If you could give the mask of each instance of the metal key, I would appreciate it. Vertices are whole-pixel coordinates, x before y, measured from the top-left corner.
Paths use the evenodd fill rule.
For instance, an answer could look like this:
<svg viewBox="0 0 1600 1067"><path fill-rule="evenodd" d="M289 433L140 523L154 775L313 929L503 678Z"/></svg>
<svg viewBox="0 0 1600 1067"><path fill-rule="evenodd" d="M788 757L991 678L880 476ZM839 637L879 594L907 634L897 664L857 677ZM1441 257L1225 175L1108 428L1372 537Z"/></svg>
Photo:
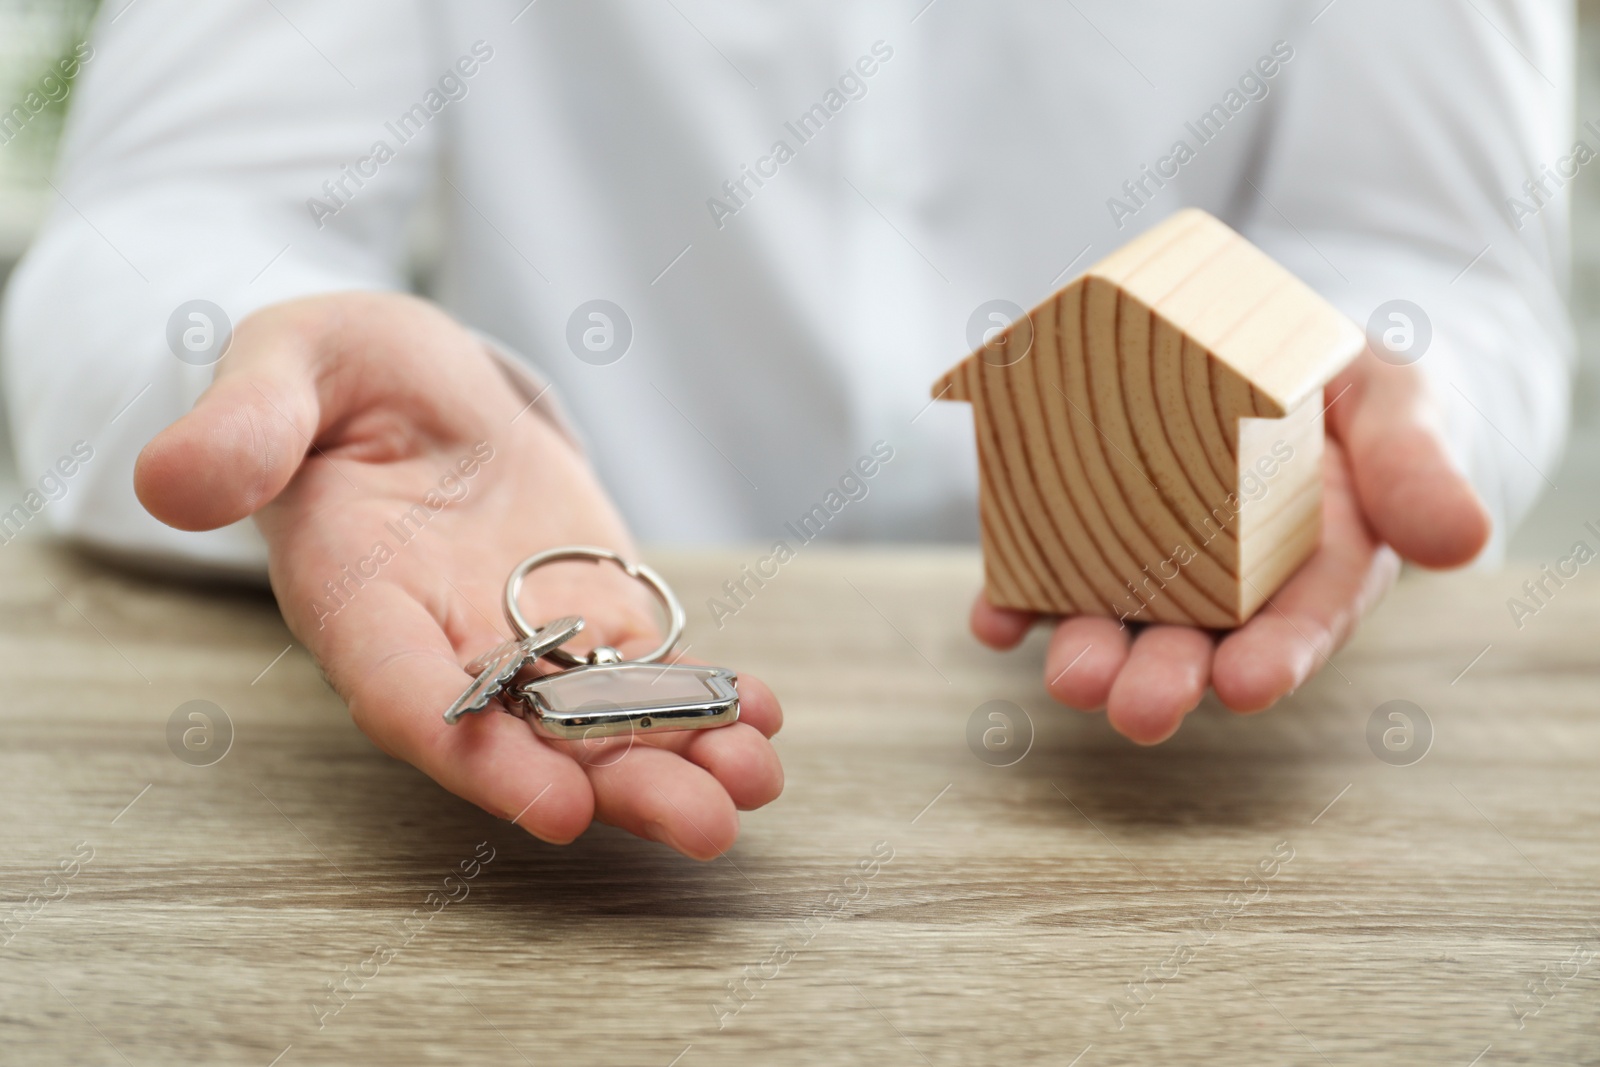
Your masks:
<svg viewBox="0 0 1600 1067"><path fill-rule="evenodd" d="M444 714L445 722L453 725L465 714L482 712L495 697L499 696L523 669L574 637L584 628L582 617L571 616L557 619L533 631L529 636L505 642L474 659L464 669L475 676L475 680Z"/></svg>

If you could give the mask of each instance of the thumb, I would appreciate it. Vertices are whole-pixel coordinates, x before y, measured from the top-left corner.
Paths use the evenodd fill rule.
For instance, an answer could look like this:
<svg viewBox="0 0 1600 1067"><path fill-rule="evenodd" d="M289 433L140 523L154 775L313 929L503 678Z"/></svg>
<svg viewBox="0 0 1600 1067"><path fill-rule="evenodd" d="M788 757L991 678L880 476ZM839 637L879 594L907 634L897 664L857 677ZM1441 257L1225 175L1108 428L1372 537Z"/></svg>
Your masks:
<svg viewBox="0 0 1600 1067"><path fill-rule="evenodd" d="M1486 506L1449 455L1439 417L1440 412L1422 372L1415 367L1387 365L1368 352L1328 386L1330 431L1345 447L1362 512L1374 533L1407 560L1428 568L1451 568L1472 561L1488 542L1493 522Z"/></svg>
<svg viewBox="0 0 1600 1067"><path fill-rule="evenodd" d="M313 334L285 320L285 315L268 310L241 321L227 354L217 366L217 377L191 410L152 439L140 453L134 471L135 492L143 506L160 521L182 530L205 530L225 526L253 514L279 494L297 471L317 432L320 418Z"/></svg>

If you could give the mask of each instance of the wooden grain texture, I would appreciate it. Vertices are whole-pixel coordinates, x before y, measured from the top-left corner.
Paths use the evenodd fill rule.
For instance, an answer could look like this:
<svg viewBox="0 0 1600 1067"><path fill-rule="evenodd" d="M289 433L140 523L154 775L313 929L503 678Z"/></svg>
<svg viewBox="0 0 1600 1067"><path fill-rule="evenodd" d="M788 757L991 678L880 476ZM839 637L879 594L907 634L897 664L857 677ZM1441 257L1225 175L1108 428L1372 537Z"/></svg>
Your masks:
<svg viewBox="0 0 1600 1067"><path fill-rule="evenodd" d="M1056 614L1088 614L1224 628L1246 621L1316 547L1320 530L1323 385L1362 349L1360 331L1313 291L1217 219L1192 208L1178 213L1109 256L991 339L932 385L934 398L972 402L981 476L979 509L988 598L998 606Z"/></svg>
<svg viewBox="0 0 1600 1067"><path fill-rule="evenodd" d="M532 841L380 754L356 731L301 647L292 647L266 598L146 583L52 550L15 543L0 553L0 644L7 696L0 709L1 893L13 911L81 842L94 857L0 947L0 1062L15 1064L524 1064L1296 1064L1597 1064L1599 1060L1600 896L1600 586L1585 572L1517 630L1504 604L1528 574L1408 578L1351 647L1273 713L1244 719L1204 705L1168 744L1143 751L1110 732L1103 719L1052 707L1041 680L1043 634L1010 655L981 650L963 630L981 568L976 552L802 552L718 630L703 604L751 555L652 556L690 604L694 653L764 676L785 699L786 795L745 819L742 840L727 858L701 865L603 827L563 849ZM236 727L232 750L211 768L179 763L163 735L172 710L194 698L220 704ZM1396 698L1419 704L1437 734L1425 759L1407 767L1380 762L1365 737L1374 708ZM1025 756L1009 767L988 766L967 746L969 719L991 728L989 701L1011 701L1035 728ZM494 852L463 898L400 931L483 842ZM327 983L370 972L344 1009L316 1024Z"/></svg>

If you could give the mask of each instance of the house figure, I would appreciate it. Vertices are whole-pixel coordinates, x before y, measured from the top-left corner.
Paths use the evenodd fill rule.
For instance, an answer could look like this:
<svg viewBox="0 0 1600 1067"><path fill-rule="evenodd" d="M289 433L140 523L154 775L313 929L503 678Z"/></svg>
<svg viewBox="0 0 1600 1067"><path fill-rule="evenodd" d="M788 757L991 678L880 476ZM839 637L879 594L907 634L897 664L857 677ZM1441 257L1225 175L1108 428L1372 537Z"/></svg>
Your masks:
<svg viewBox="0 0 1600 1067"><path fill-rule="evenodd" d="M1366 344L1361 330L1302 282L1205 211L1180 211L1109 256L997 334L934 383L933 397L972 403L980 466L980 513L986 596L996 606L1053 614L1090 614L1224 629L1244 623L1316 548L1320 536L1324 387Z"/></svg>

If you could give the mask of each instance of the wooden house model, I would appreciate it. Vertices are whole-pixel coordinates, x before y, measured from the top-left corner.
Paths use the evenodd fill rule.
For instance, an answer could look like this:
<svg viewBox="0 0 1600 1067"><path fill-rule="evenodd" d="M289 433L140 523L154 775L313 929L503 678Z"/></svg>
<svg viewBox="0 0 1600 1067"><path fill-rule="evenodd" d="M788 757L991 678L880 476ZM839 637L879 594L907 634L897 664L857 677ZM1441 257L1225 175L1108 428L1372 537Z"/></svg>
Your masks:
<svg viewBox="0 0 1600 1067"><path fill-rule="evenodd" d="M1174 215L1102 260L970 354L933 385L934 397L972 403L979 459L981 533L987 598L993 605L1051 614L1085 614L1224 629L1244 623L1314 550L1320 538L1324 386L1365 347L1361 329L1223 222L1190 208Z"/></svg>

